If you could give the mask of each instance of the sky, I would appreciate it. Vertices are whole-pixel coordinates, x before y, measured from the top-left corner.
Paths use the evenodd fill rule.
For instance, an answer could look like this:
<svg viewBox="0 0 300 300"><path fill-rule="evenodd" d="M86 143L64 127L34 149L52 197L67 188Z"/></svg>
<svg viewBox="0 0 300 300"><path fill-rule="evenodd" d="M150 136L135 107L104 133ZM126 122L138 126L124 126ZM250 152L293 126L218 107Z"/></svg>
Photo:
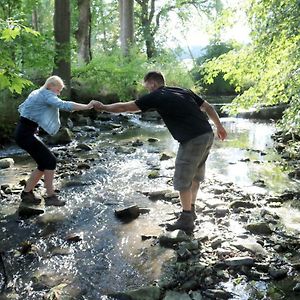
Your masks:
<svg viewBox="0 0 300 300"><path fill-rule="evenodd" d="M209 40L210 36L209 32L210 28L208 24L207 20L200 16L195 12L191 13L192 17L191 23L188 30L183 33L179 30L181 22L174 14L171 19L171 22L168 24L170 32L174 33L174 38L169 39L167 43L172 48L176 47L179 42L182 47L188 46L193 47L197 46L204 47L209 44ZM246 15L240 7L245 3L245 0L224 0L224 7L236 8L237 12L233 20L234 24L231 29L228 29L222 33L222 41L233 39L242 43L248 43L250 40L249 33L250 35L250 30L247 23Z"/></svg>

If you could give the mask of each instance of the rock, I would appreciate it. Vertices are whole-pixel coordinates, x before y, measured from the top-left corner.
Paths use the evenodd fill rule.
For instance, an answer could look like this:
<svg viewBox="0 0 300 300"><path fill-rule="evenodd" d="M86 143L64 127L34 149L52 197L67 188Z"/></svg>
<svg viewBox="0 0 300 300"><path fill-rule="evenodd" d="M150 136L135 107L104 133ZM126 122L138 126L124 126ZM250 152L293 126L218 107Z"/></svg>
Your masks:
<svg viewBox="0 0 300 300"><path fill-rule="evenodd" d="M269 269L269 274L273 279L278 280L285 278L287 276L288 270L286 269L277 269L276 267L272 266Z"/></svg>
<svg viewBox="0 0 300 300"><path fill-rule="evenodd" d="M293 288L293 291L297 293L300 293L300 282L299 282L297 283L296 284Z"/></svg>
<svg viewBox="0 0 300 300"><path fill-rule="evenodd" d="M172 191L170 190L163 190L159 191L154 191L146 193L145 193L149 198L151 200L155 200L164 199L166 194L172 193Z"/></svg>
<svg viewBox="0 0 300 300"><path fill-rule="evenodd" d="M265 180L257 180L253 182L253 185L260 187L266 187L266 185L264 181Z"/></svg>
<svg viewBox="0 0 300 300"><path fill-rule="evenodd" d="M159 171L155 170L151 171L148 175L149 180L150 179L154 179L159 177Z"/></svg>
<svg viewBox="0 0 300 300"><path fill-rule="evenodd" d="M138 147L143 146L143 142L138 139L136 141L132 142L132 146L134 147Z"/></svg>
<svg viewBox="0 0 300 300"><path fill-rule="evenodd" d="M79 144L78 144L76 148L81 149L87 151L89 151L93 149L91 146L85 143L81 143Z"/></svg>
<svg viewBox="0 0 300 300"><path fill-rule="evenodd" d="M12 167L14 164L14 160L11 158L2 158L4 159L0 159L0 169L4 169Z"/></svg>
<svg viewBox="0 0 300 300"><path fill-rule="evenodd" d="M68 128L62 127L57 134L49 138L48 141L51 144L66 144L70 143L73 139L73 134Z"/></svg>
<svg viewBox="0 0 300 300"><path fill-rule="evenodd" d="M35 206L31 206L20 203L22 204L19 206L18 213L19 217L24 218L29 218L33 216L40 215L44 213L44 210L42 208Z"/></svg>
<svg viewBox="0 0 300 300"><path fill-rule="evenodd" d="M193 300L202 300L203 299L201 293L199 292L194 291L190 294L190 298Z"/></svg>
<svg viewBox="0 0 300 300"><path fill-rule="evenodd" d="M223 206L218 206L220 207L216 207L215 213L216 217L221 218L225 217L229 212L229 209L228 208Z"/></svg>
<svg viewBox="0 0 300 300"><path fill-rule="evenodd" d="M129 207L116 210L115 211L115 216L124 221L130 221L139 217L140 213L139 207L136 205L134 205Z"/></svg>
<svg viewBox="0 0 300 300"><path fill-rule="evenodd" d="M83 163L79 163L77 167L79 170L88 169L90 169L91 168L89 164L87 163L81 162Z"/></svg>
<svg viewBox="0 0 300 300"><path fill-rule="evenodd" d="M233 243L233 246L242 251L249 251L257 255L261 255L265 256L268 254L266 250L258 243L253 241L247 240L243 240L241 239Z"/></svg>
<svg viewBox="0 0 300 300"><path fill-rule="evenodd" d="M71 242L78 242L82 240L83 240L83 233L81 232L79 233L71 233L69 234L65 237L66 241Z"/></svg>
<svg viewBox="0 0 300 300"><path fill-rule="evenodd" d="M206 296L210 297L210 299L219 299L217 300L224 299L228 299L232 298L233 295L229 292L217 289L209 289L203 292Z"/></svg>
<svg viewBox="0 0 300 300"><path fill-rule="evenodd" d="M186 241L190 241L190 237L183 231L179 230L176 230L172 232L168 232L159 236L159 242L161 246L169 248L167 247L169 247L173 248L174 246L175 245L181 242Z"/></svg>
<svg viewBox="0 0 300 300"><path fill-rule="evenodd" d="M163 299L164 300L191 300L190 296L186 293L179 292L173 291L169 291L171 290L167 291Z"/></svg>
<svg viewBox="0 0 300 300"><path fill-rule="evenodd" d="M165 152L161 154L160 159L162 161L170 159L174 156L170 155L172 154L166 153Z"/></svg>
<svg viewBox="0 0 300 300"><path fill-rule="evenodd" d="M229 206L231 207L229 208L253 208L257 206L254 203L246 201L237 200L232 202L231 202Z"/></svg>
<svg viewBox="0 0 300 300"><path fill-rule="evenodd" d="M236 266L253 265L254 263L254 259L251 257L248 256L244 257L237 257L225 259L225 261L224 261L227 266L235 267Z"/></svg>
<svg viewBox="0 0 300 300"><path fill-rule="evenodd" d="M159 141L159 139L155 138L148 138L148 142L150 143L154 143Z"/></svg>
<svg viewBox="0 0 300 300"><path fill-rule="evenodd" d="M211 242L211 247L214 249L218 248L220 245L221 247L221 245L223 241L223 239L219 237L214 238Z"/></svg>
<svg viewBox="0 0 300 300"><path fill-rule="evenodd" d="M161 292L159 287L155 286L151 286L153 287L145 287L138 289L125 292L115 293L107 295L109 300L111 296L113 299L128 300L159 300Z"/></svg>
<svg viewBox="0 0 300 300"><path fill-rule="evenodd" d="M252 233L257 234L271 234L272 232L272 231L268 224L263 222L259 222L257 223L252 223L245 226L247 227L244 227Z"/></svg>

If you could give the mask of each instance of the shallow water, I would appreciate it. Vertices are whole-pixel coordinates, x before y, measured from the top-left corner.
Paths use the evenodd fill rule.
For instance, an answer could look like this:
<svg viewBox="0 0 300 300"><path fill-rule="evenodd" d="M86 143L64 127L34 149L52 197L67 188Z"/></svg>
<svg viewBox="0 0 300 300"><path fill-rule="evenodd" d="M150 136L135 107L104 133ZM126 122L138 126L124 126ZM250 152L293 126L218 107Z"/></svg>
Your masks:
<svg viewBox="0 0 300 300"><path fill-rule="evenodd" d="M97 164L77 178L71 178L79 181L83 184L79 186L61 188L61 196L67 200L67 205L62 208L47 208L45 215L50 215L52 221L45 224L34 219L19 221L15 214L19 202L1 203L0 222L1 247L5 252L6 267L16 290L22 299L39 299L46 290L32 291L32 277L38 274L51 274L52 279L57 277L58 282L70 283L69 293L80 293L82 299L97 299L104 294L138 287L149 284L159 278L162 263L173 254L172 250L162 248L155 244L153 238L142 242L141 235L157 236L163 231L159 225L169 218L171 213L178 208L160 201L153 202L143 195L140 191L171 189L170 181L173 173L174 158L166 161L160 161L160 152L166 152L175 155L178 146L162 124L142 121L136 116L130 116L128 120L116 116L113 122L122 124L121 128L108 130L100 126L97 133L88 139L83 131L76 139L91 143L94 150L86 155L96 157ZM289 179L278 163L280 159L273 148L271 136L275 131L275 125L241 119L227 118L223 120L229 134L228 139L223 142L216 140L207 163L207 178L217 177L236 184L246 190L256 190L262 193L281 193L286 190L297 190L298 183ZM34 167L34 163L15 146L0 152L0 157L13 156L16 162L16 167L6 170L0 170L0 184L13 183L28 176L21 173ZM151 208L150 212L127 224L120 222L114 216L114 210L132 204ZM292 230L298 230L300 217L299 210L286 206L278 210ZM23 240L29 240L38 248L39 256L15 258L16 250ZM84 238L81 242L70 244L65 241L65 235L71 232L82 233ZM149 180L148 173L155 167L159 167L160 178ZM56 247L67 249L69 255L50 255ZM264 180L266 188L258 187L252 184L258 180ZM144 142L142 146L133 149L132 142L138 140ZM156 143L148 143L149 136L161 140ZM294 218L288 218L292 208Z"/></svg>

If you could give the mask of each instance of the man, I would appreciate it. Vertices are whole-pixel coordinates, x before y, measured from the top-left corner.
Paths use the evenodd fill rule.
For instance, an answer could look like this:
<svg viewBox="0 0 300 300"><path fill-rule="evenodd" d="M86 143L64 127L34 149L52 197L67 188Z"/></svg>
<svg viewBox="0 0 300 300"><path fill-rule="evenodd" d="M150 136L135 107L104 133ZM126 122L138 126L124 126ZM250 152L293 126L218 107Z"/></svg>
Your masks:
<svg viewBox="0 0 300 300"><path fill-rule="evenodd" d="M100 102L94 104L95 110L119 113L122 112L131 112L146 111L150 109L154 109L159 113L173 137L179 142L179 147L175 164L175 171L173 181L174 189L179 191L180 199L182 207L182 211L178 219L172 224L167 224L167 230L171 231L180 229L188 233L192 232L194 228L194 220L196 219L195 208L195 202L199 186L199 182L204 180L205 168L205 163L212 145L214 135L211 127L204 112L206 113L216 126L218 137L222 140L226 139L227 133L221 123L218 115L211 105L190 90L176 87L171 87L165 86L165 81L164 76L159 72L153 71L146 74L144 78L144 86L150 93L139 98L139 100L122 103L121 102L108 105L104 105Z"/></svg>

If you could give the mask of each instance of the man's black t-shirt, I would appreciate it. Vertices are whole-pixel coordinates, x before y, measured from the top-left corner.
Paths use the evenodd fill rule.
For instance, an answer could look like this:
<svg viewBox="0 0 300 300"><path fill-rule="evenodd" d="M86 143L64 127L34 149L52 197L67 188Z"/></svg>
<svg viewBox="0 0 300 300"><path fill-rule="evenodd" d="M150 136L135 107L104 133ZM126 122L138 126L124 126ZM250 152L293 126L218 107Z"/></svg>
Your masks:
<svg viewBox="0 0 300 300"><path fill-rule="evenodd" d="M142 112L152 109L155 109L161 116L167 127L174 138L181 143L183 143L202 134L213 131L205 114L200 110L200 106L203 104L204 100L190 90L174 87L168 87L164 86L148 94L141 97L135 101L136 104Z"/></svg>

